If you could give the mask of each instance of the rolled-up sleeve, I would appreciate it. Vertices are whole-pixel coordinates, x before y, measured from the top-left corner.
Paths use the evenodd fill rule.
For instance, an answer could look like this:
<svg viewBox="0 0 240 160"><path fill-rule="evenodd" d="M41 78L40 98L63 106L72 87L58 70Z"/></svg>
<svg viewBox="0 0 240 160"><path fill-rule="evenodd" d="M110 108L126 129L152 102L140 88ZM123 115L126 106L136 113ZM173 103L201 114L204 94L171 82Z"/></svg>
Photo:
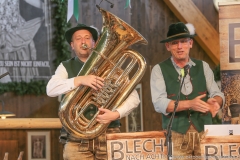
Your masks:
<svg viewBox="0 0 240 160"><path fill-rule="evenodd" d="M119 113L120 114L120 118L118 119L120 119L130 114L131 112L132 111L139 106L140 102L139 96L136 90L133 90L126 100L123 102L121 106L120 106L116 109Z"/></svg>
<svg viewBox="0 0 240 160"><path fill-rule="evenodd" d="M225 98L224 93L222 93L217 85L217 83L215 81L213 72L210 67L207 63L203 61L203 64L205 77L207 77L206 80L207 89L209 93L209 97L212 98L216 96L220 96L222 98L223 102L223 107L225 103Z"/></svg>
<svg viewBox="0 0 240 160"><path fill-rule="evenodd" d="M161 70L159 65L155 65L152 70L151 74L150 83L151 95L153 104L156 112L162 113L166 115L170 113L166 113L166 110L171 100L167 98L167 95L165 83Z"/></svg>
<svg viewBox="0 0 240 160"><path fill-rule="evenodd" d="M76 88L74 84L74 78L68 78L68 74L65 68L61 63L56 70L54 75L51 78L48 83L46 88L47 92L47 95L51 97L55 97L66 93Z"/></svg>

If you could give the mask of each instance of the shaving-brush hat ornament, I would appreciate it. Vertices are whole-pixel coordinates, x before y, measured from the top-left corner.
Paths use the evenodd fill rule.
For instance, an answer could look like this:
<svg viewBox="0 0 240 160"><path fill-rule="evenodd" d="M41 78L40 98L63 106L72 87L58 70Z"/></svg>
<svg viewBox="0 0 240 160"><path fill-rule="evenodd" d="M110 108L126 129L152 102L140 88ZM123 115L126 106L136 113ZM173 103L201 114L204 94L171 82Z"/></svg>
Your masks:
<svg viewBox="0 0 240 160"><path fill-rule="evenodd" d="M192 38L197 35L195 33L195 29L193 25L194 24L189 23L185 24L181 22L176 22L178 23L171 24L168 29L167 36L167 38L159 42L162 43L169 42L177 39L186 38Z"/></svg>

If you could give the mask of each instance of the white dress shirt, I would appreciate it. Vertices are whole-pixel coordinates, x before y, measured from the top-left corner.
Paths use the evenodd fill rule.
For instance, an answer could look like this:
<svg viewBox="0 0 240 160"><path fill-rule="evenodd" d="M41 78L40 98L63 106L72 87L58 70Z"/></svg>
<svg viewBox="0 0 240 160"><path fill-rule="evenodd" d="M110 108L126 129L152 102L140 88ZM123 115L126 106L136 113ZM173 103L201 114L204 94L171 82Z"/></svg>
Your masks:
<svg viewBox="0 0 240 160"><path fill-rule="evenodd" d="M74 78L76 77L70 78L68 78L68 74L66 69L65 68L62 63L61 63L56 70L54 75L52 76L47 85L47 95L51 97L56 97L60 95L65 94L71 91L76 88L77 88L74 84ZM119 113L120 114L120 118L124 117L130 114L132 110L134 110L139 104L140 103L139 96L136 90L133 90L126 100L123 102L121 106L120 106L116 109Z"/></svg>

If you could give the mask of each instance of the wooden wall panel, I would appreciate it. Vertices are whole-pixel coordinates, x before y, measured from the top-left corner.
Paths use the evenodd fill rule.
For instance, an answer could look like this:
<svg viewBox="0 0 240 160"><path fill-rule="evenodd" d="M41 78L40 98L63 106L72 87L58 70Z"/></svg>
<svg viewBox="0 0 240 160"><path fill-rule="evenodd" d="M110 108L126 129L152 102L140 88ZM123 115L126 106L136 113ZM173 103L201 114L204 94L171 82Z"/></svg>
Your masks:
<svg viewBox="0 0 240 160"><path fill-rule="evenodd" d="M15 118L58 118L58 113L57 115L59 103L57 100L57 97L55 98L48 97L47 95L42 95L38 96L34 95L25 95L23 96L14 94L9 92L10 93L5 93L1 95L0 96L0 100L4 100L4 104L5 110L12 112L16 114Z"/></svg>
<svg viewBox="0 0 240 160"><path fill-rule="evenodd" d="M18 153L16 149L18 149L18 141L16 140L0 140L0 159L3 159L6 152L8 153L8 158L9 160L13 159L17 159L18 155L20 152Z"/></svg>
<svg viewBox="0 0 240 160"><path fill-rule="evenodd" d="M192 0L193 2L198 8L210 23L214 28L217 31L219 31L219 27L218 16L219 16L218 12L214 7L213 0Z"/></svg>
<svg viewBox="0 0 240 160"><path fill-rule="evenodd" d="M62 156L63 146L58 140L60 129L55 129L43 130L45 129L37 130L38 129L30 130L24 130L20 129L14 130L10 129L6 130L1 129L0 132L0 156L4 155L5 151L8 151L10 156L14 158L9 158L9 160L12 160L17 159L18 155L19 155L20 151L24 151L23 159L26 160L27 160L27 152L28 154L27 147L27 132L30 131L50 131L51 133L51 138L50 136L51 142L51 160L63 160ZM0 159L3 159L1 156Z"/></svg>
<svg viewBox="0 0 240 160"><path fill-rule="evenodd" d="M0 100L4 100L5 106L5 110L15 113L17 115L13 118L58 118L58 114L57 116L59 103L57 99L58 98L51 98L46 95L37 96L33 95L24 95L24 96L13 94L15 93L5 93L1 95L0 96ZM17 153L17 156L21 152L19 151L24 151L23 159L27 159L27 139L26 135L29 130L21 129L8 129L0 128L0 140L14 140L18 142L18 147L16 147L14 153ZM54 154L51 154L51 160L62 160L62 152L63 148L62 144L58 142L58 138L60 134L60 129L47 129L52 132L51 133L51 150L52 150ZM4 146L0 145L2 146L0 148L4 148L8 146L8 145ZM41 129L42 132L45 129ZM8 156L11 156L10 152ZM1 120L1 124L2 122L4 120ZM13 159L17 159L15 158L10 158Z"/></svg>

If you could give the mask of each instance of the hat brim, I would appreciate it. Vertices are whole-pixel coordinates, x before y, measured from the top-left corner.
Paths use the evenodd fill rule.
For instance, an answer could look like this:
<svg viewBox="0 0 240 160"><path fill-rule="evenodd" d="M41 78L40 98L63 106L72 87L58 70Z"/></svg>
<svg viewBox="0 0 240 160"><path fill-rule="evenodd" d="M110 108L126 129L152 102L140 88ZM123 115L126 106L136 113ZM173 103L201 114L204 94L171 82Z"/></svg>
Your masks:
<svg viewBox="0 0 240 160"><path fill-rule="evenodd" d="M72 36L76 31L81 30L88 30L92 35L95 42L97 41L98 37L98 32L94 29L90 27L84 26L77 26L75 27L74 27L66 31L65 34L66 41L70 44L72 41Z"/></svg>
<svg viewBox="0 0 240 160"><path fill-rule="evenodd" d="M186 35L182 35L171 37L161 41L159 42L162 43L171 42L171 41L183 38L192 38L196 36L196 34L193 35L185 34Z"/></svg>

